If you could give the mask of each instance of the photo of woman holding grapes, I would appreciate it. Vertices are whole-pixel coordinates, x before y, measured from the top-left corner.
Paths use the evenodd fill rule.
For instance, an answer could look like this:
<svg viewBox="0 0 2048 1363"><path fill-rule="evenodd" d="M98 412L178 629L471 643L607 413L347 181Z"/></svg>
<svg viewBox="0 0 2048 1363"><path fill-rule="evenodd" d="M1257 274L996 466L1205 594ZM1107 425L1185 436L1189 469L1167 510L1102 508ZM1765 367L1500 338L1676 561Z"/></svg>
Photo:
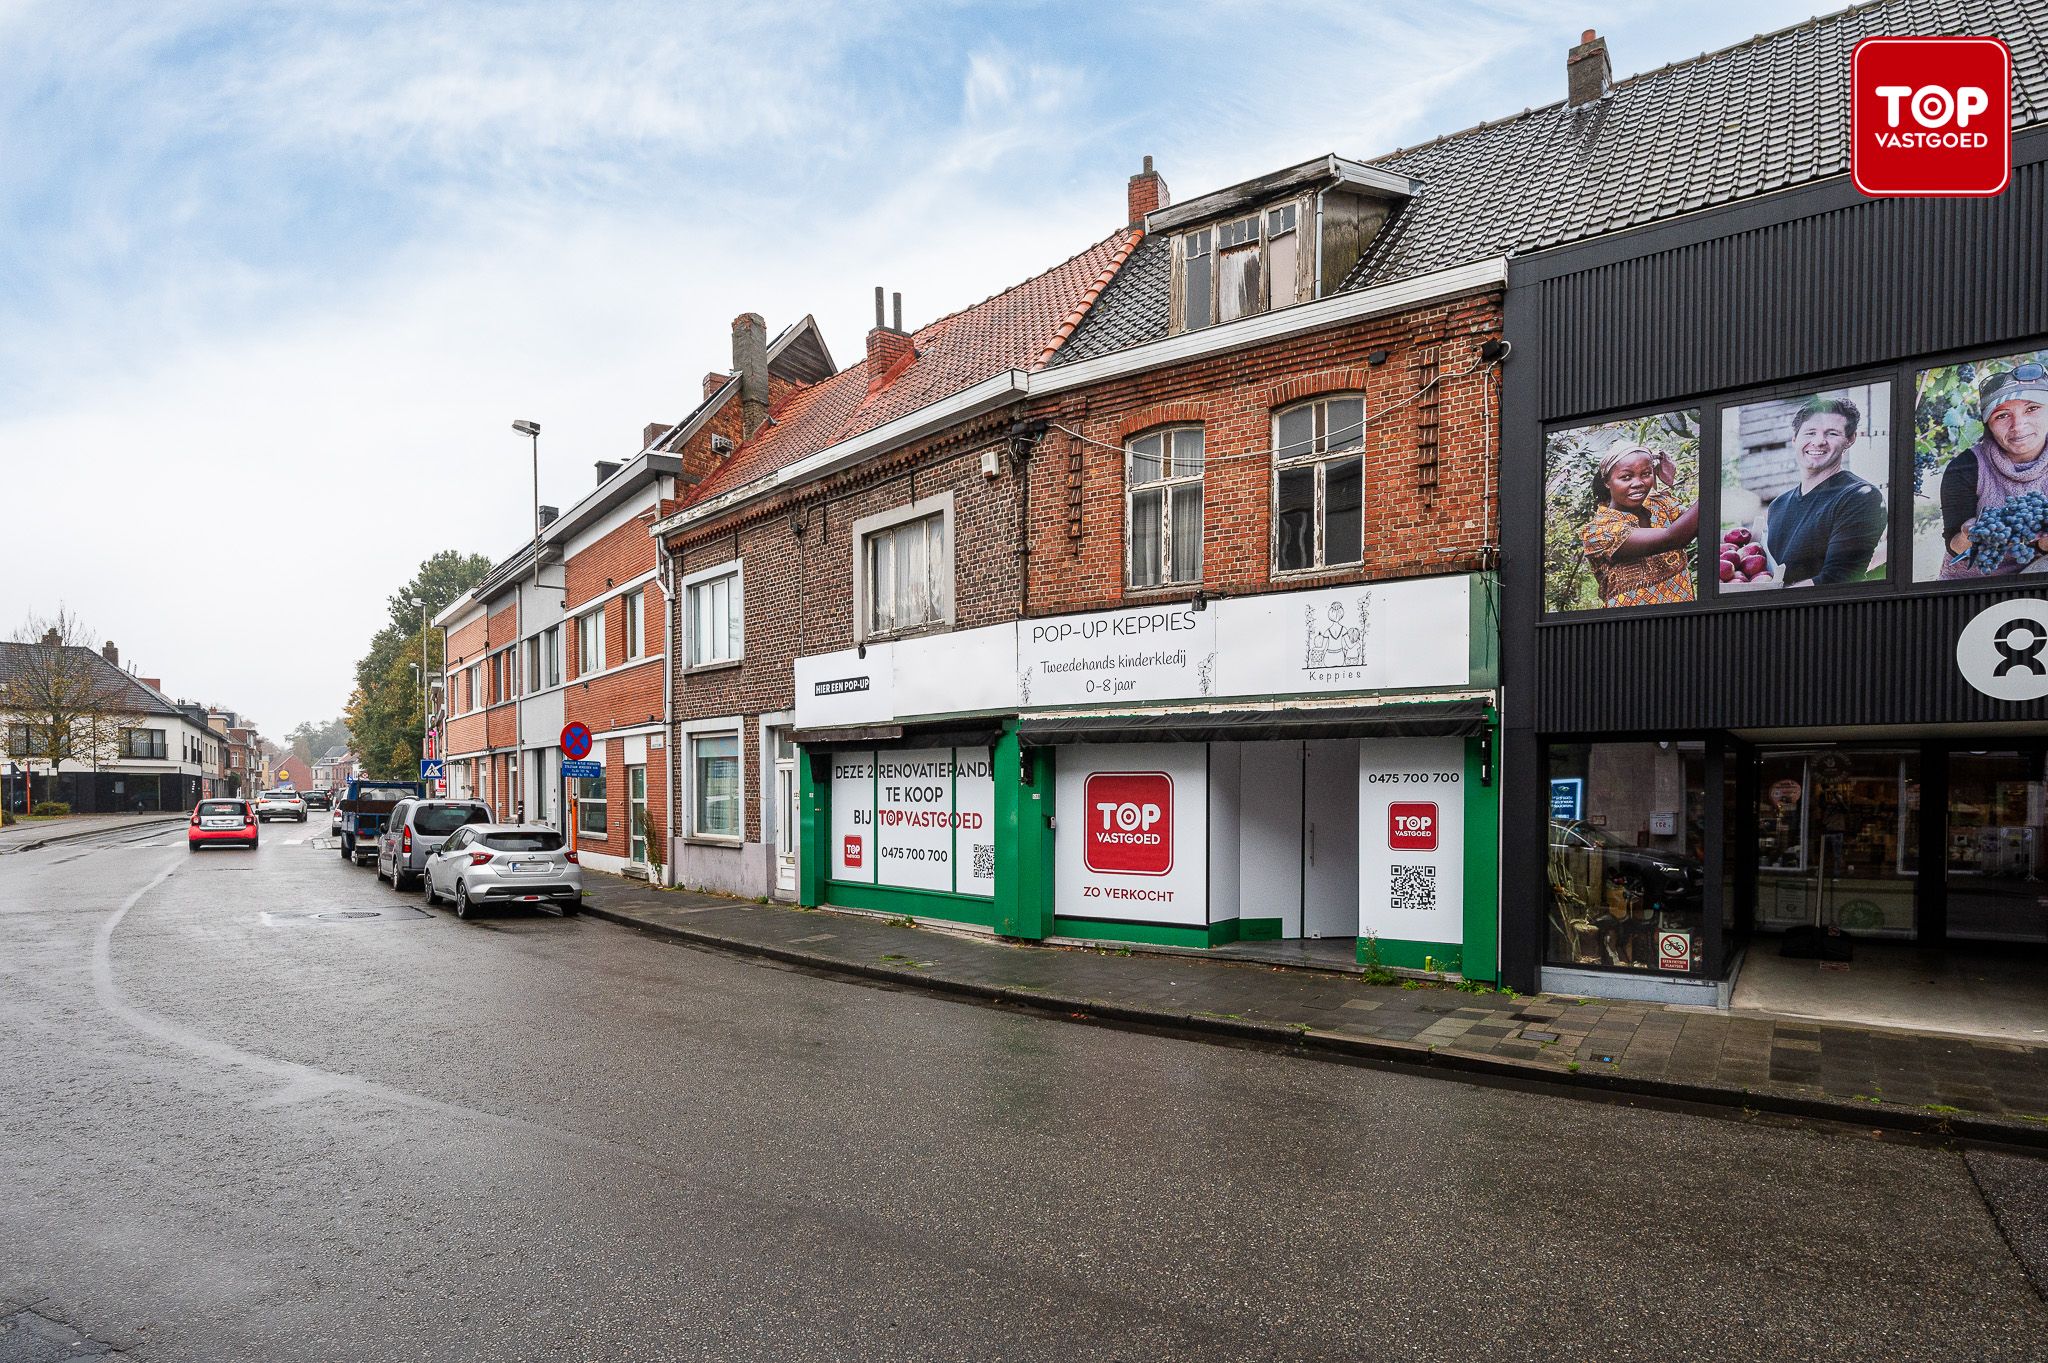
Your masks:
<svg viewBox="0 0 2048 1363"><path fill-rule="evenodd" d="M1916 580L1962 580L2048 570L2048 458L2048 369L2036 355L1977 361L1921 372L1916 417L1916 485L1921 492L1916 512ZM1929 492L1927 475L1940 468L1938 484Z"/></svg>

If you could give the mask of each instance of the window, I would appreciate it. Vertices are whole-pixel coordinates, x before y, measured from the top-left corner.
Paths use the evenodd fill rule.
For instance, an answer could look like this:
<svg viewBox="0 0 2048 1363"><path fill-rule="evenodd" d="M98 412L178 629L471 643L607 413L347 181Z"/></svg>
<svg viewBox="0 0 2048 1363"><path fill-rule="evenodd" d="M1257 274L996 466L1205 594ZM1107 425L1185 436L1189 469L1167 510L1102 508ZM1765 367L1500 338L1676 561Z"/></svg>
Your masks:
<svg viewBox="0 0 2048 1363"><path fill-rule="evenodd" d="M1189 427L1153 432L1129 441L1126 447L1128 582L1133 588L1199 582L1202 575L1203 495L1204 446L1202 429Z"/></svg>
<svg viewBox="0 0 2048 1363"><path fill-rule="evenodd" d="M544 667L544 636L537 635L525 640L523 647L523 670L525 682L525 693L530 694L540 690L550 683L545 680Z"/></svg>
<svg viewBox="0 0 2048 1363"><path fill-rule="evenodd" d="M1290 203L1186 233L1180 239L1178 269L1180 278L1181 330L1193 330L1299 302L1308 294L1301 276L1303 262L1299 228L1303 205Z"/></svg>
<svg viewBox="0 0 2048 1363"><path fill-rule="evenodd" d="M1361 396L1321 399L1279 412L1275 422L1274 557L1277 572L1305 571L1362 562L1364 406Z"/></svg>
<svg viewBox="0 0 2048 1363"><path fill-rule="evenodd" d="M167 757L167 744L165 732L159 729L126 729L121 732L120 750L123 756L131 758L161 760Z"/></svg>
<svg viewBox="0 0 2048 1363"><path fill-rule="evenodd" d="M580 676L604 670L604 612L601 607L577 618L577 665Z"/></svg>
<svg viewBox="0 0 2048 1363"><path fill-rule="evenodd" d="M644 591L627 593L622 599L624 611L624 659L630 660L642 657L644 653Z"/></svg>
<svg viewBox="0 0 2048 1363"><path fill-rule="evenodd" d="M579 778L575 781L577 832L603 839L607 834L607 803L604 776Z"/></svg>
<svg viewBox="0 0 2048 1363"><path fill-rule="evenodd" d="M688 633L688 662L692 667L737 660L743 656L743 598L741 573L737 567L686 584L686 626Z"/></svg>
<svg viewBox="0 0 2048 1363"><path fill-rule="evenodd" d="M1704 897L1704 744L1683 741L1554 745L1548 749L1548 964L1685 974L1701 971L1704 961L1701 913Z"/></svg>
<svg viewBox="0 0 2048 1363"><path fill-rule="evenodd" d="M561 655L561 628L555 625L540 635L542 678L541 685L551 687L560 685L562 680Z"/></svg>
<svg viewBox="0 0 2048 1363"><path fill-rule="evenodd" d="M942 621L946 617L950 571L943 513L933 513L864 536L863 575L866 601L866 631L872 635L911 630Z"/></svg>
<svg viewBox="0 0 2048 1363"><path fill-rule="evenodd" d="M699 836L737 839L741 836L740 808L739 740L736 734L693 736L692 741L695 800L694 830Z"/></svg>
<svg viewBox="0 0 2048 1363"><path fill-rule="evenodd" d="M7 737L8 753L12 756L30 756L30 726L23 724L12 724L8 726Z"/></svg>
<svg viewBox="0 0 2048 1363"><path fill-rule="evenodd" d="M499 851L526 852L555 852L563 850L565 845L562 835L552 831L522 831L483 834L479 840L483 846Z"/></svg>

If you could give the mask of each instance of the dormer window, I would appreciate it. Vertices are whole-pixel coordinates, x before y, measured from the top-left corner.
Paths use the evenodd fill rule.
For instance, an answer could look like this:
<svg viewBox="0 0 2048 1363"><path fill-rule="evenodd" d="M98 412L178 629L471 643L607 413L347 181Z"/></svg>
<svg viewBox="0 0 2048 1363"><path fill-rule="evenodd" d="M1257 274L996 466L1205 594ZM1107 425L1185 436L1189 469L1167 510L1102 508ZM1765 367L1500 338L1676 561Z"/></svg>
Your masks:
<svg viewBox="0 0 2048 1363"><path fill-rule="evenodd" d="M1176 241L1177 330L1190 330L1286 306L1312 296L1312 282L1303 277L1303 253L1299 250L1301 203L1288 203L1185 233Z"/></svg>

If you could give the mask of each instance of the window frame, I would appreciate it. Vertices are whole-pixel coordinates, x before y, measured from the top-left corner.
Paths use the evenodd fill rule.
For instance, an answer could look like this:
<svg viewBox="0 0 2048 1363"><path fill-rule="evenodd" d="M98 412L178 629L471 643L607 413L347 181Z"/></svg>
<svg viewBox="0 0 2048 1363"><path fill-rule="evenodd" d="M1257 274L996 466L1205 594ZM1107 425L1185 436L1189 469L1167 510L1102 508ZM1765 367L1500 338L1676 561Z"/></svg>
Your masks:
<svg viewBox="0 0 2048 1363"><path fill-rule="evenodd" d="M1310 276L1316 253L1306 234L1315 217L1313 195L1269 203L1189 227L1174 236L1171 282L1172 335L1243 319L1315 299L1317 282ZM1225 255L1254 254L1259 276L1255 306L1226 317L1224 301ZM1283 298L1275 295L1274 242L1291 235L1294 239L1293 265ZM1190 284L1198 276L1203 283L1198 316ZM1241 234L1249 224L1253 229L1249 240L1225 241L1226 235Z"/></svg>
<svg viewBox="0 0 2048 1363"><path fill-rule="evenodd" d="M576 790L573 799L575 807L575 825L578 836L607 841L609 836L608 815L608 794L606 790L606 775L602 772L597 777L575 778ZM598 812L598 827L588 827L585 812L587 806L595 806ZM599 793L593 797L588 792L594 782Z"/></svg>
<svg viewBox="0 0 2048 1363"><path fill-rule="evenodd" d="M687 733L688 757L690 830L692 838L728 845L738 845L744 842L746 810L745 798L746 784L744 742L742 732L736 728L712 728ZM733 788L730 797L732 808L732 832L707 831L704 825L705 795L701 748L707 743L730 739L732 745L731 758L734 763ZM727 754L712 754L721 758Z"/></svg>
<svg viewBox="0 0 2048 1363"><path fill-rule="evenodd" d="M709 669L734 666L744 661L746 651L744 565L742 560L734 559L690 573L680 581L683 603L682 619L686 670ZM697 610L700 593L728 580L730 584L727 595L728 609L726 636L732 651L729 656L702 658L698 653L699 636Z"/></svg>
<svg viewBox="0 0 2048 1363"><path fill-rule="evenodd" d="M542 641L541 658L543 677L543 686L548 689L562 685L562 649L561 626L556 624L543 631L538 637Z"/></svg>
<svg viewBox="0 0 2048 1363"><path fill-rule="evenodd" d="M118 744L121 758L134 760L169 761L167 738L165 730L128 726L120 729ZM138 751L135 740L139 737L143 738L142 751Z"/></svg>
<svg viewBox="0 0 2048 1363"><path fill-rule="evenodd" d="M1124 439L1124 581L1127 589L1145 591L1201 585L1204 579L1203 535L1206 522L1206 434L1202 423L1181 423L1149 428ZM1192 578L1182 579L1171 576L1174 559L1174 491L1191 486L1201 491L1201 510L1196 527L1195 572ZM1139 582L1136 571L1136 507L1138 496L1156 491L1161 501L1158 575L1153 581ZM1132 475L1138 444L1157 439L1162 475L1141 485L1133 483ZM1192 431L1201 447L1201 467L1192 475L1175 472L1175 436Z"/></svg>
<svg viewBox="0 0 2048 1363"><path fill-rule="evenodd" d="M956 621L956 553L954 495L949 491L854 521L852 528L854 605L854 635L856 642L903 637L951 629ZM870 578L870 541L884 534L897 531L909 523L936 517L940 519L943 554L935 585L941 598L933 618L912 626L896 625L886 629L869 627L875 593Z"/></svg>
<svg viewBox="0 0 2048 1363"><path fill-rule="evenodd" d="M637 661L645 657L644 620L644 588L622 592L620 598L623 609L622 628L623 652L622 663Z"/></svg>
<svg viewBox="0 0 2048 1363"><path fill-rule="evenodd" d="M606 666L605 645L605 606L601 604L575 616L577 631L577 677L585 677L604 671ZM594 640L594 647L586 646ZM595 665L591 662L594 654Z"/></svg>
<svg viewBox="0 0 2048 1363"><path fill-rule="evenodd" d="M1363 391L1340 390L1321 394L1274 409L1271 414L1272 451L1269 493L1271 575L1277 580L1359 569L1365 563L1366 461L1370 425ZM1355 558L1330 563L1326 551L1328 512L1326 497L1328 467L1357 460L1359 468L1359 555ZM1283 473L1312 469L1313 530L1310 563L1304 567L1282 567L1281 485ZM1328 407L1335 402L1355 401L1360 405L1357 445L1335 450L1328 449ZM1280 429L1284 416L1307 408L1313 411L1308 452L1284 455Z"/></svg>

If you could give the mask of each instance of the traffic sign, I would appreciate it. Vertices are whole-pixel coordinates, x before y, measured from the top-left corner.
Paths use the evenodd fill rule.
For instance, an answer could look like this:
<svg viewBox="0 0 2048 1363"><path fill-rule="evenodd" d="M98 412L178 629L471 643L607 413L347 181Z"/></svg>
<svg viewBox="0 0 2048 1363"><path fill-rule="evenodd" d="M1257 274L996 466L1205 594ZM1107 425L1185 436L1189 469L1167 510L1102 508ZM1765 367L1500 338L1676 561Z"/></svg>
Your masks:
<svg viewBox="0 0 2048 1363"><path fill-rule="evenodd" d="M1692 940L1690 933L1681 931L1662 931L1657 937L1658 965L1659 970L1689 972L1692 968L1691 950Z"/></svg>
<svg viewBox="0 0 2048 1363"><path fill-rule="evenodd" d="M565 779L584 779L601 778L604 774L603 763L596 761L583 761L567 760L562 763L562 774Z"/></svg>
<svg viewBox="0 0 2048 1363"><path fill-rule="evenodd" d="M571 759L582 759L588 755L592 747L592 735L587 725L580 722L571 722L562 729L560 740L560 747L565 756Z"/></svg>
<svg viewBox="0 0 2048 1363"><path fill-rule="evenodd" d="M421 759L420 764L420 774L422 780L429 780L438 781L443 779L443 764L441 760L435 759Z"/></svg>

